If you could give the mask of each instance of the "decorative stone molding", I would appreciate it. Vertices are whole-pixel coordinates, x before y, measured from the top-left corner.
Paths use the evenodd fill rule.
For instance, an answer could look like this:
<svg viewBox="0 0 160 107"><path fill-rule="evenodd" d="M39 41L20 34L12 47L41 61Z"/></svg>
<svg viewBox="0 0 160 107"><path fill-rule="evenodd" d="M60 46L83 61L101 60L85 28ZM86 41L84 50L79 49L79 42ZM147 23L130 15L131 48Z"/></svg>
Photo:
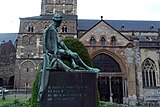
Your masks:
<svg viewBox="0 0 160 107"><path fill-rule="evenodd" d="M134 50L131 48L126 48L125 52L127 61L129 63L134 63Z"/></svg>
<svg viewBox="0 0 160 107"><path fill-rule="evenodd" d="M139 63L140 65L141 61L140 50L139 48L134 48L134 51L135 63Z"/></svg>
<svg viewBox="0 0 160 107"><path fill-rule="evenodd" d="M160 104L160 88L155 88L157 89L152 88L154 89L145 89L143 90L144 94L144 104L146 105L150 103L151 104L155 104L153 105Z"/></svg>

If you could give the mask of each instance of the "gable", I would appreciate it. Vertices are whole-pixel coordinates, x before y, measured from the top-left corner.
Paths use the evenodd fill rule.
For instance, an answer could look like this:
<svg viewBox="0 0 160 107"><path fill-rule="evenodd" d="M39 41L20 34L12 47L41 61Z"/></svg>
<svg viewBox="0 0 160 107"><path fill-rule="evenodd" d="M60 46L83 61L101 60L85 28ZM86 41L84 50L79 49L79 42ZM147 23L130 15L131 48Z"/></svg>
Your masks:
<svg viewBox="0 0 160 107"><path fill-rule="evenodd" d="M129 43L129 39L115 29L107 23L104 21L102 20L100 21L85 33L83 35L80 39L80 41L86 45L89 45L90 42L89 42L92 37L94 37L95 38L97 43L101 40L102 37L104 37L107 43L105 44L109 46L110 44L111 46L111 40L114 36L116 39L116 43L117 41L116 45L119 46L125 46Z"/></svg>

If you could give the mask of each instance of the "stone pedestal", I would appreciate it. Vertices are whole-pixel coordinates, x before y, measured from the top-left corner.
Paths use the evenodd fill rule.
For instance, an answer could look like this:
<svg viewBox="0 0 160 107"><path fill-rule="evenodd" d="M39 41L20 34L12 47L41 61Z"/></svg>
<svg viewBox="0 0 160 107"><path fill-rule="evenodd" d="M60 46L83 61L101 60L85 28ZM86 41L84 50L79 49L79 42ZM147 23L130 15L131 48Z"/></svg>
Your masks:
<svg viewBox="0 0 160 107"><path fill-rule="evenodd" d="M96 84L96 73L84 72L58 72L50 71L49 74L49 79L48 84L43 94L42 99L40 102L40 107L97 107L97 103Z"/></svg>

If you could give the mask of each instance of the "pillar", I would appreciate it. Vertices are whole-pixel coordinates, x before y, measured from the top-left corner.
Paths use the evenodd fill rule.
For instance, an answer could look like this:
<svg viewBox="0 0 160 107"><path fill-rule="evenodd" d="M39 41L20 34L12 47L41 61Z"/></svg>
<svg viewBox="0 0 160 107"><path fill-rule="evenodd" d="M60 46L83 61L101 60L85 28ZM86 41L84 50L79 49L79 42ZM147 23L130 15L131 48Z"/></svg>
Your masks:
<svg viewBox="0 0 160 107"><path fill-rule="evenodd" d="M137 93L137 104L140 105L144 102L142 102L143 100L143 89L142 76L141 61L140 49L137 47L134 49L135 57L134 55L135 59L136 73L136 81L137 91L136 89Z"/></svg>
<svg viewBox="0 0 160 107"><path fill-rule="evenodd" d="M127 79L126 77L122 77L122 81L123 89L123 104L128 104L128 92Z"/></svg>
<svg viewBox="0 0 160 107"><path fill-rule="evenodd" d="M113 102L113 98L112 97L113 95L112 91L112 87L111 76L109 76L109 82L110 94L110 102L112 103Z"/></svg>
<svg viewBox="0 0 160 107"><path fill-rule="evenodd" d="M127 64L127 69L128 73L127 71L128 77L128 104L131 105L136 105L137 101L136 86L136 80L135 69L134 56L134 52L133 48L126 48L126 52Z"/></svg>

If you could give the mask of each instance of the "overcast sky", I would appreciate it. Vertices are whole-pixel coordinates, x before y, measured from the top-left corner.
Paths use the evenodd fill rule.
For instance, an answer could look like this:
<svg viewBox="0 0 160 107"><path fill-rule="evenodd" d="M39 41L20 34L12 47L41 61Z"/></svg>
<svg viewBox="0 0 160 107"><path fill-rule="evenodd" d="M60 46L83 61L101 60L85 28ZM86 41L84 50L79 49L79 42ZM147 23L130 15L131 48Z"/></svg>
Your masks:
<svg viewBox="0 0 160 107"><path fill-rule="evenodd" d="M100 19L100 15L104 17L104 19L113 20L156 20L160 21L160 0L77 0L78 4L78 12L77 14L79 19ZM25 17L36 16L40 15L41 1L42 0L1 0L0 3L0 33L18 33L19 29L19 17Z"/></svg>

